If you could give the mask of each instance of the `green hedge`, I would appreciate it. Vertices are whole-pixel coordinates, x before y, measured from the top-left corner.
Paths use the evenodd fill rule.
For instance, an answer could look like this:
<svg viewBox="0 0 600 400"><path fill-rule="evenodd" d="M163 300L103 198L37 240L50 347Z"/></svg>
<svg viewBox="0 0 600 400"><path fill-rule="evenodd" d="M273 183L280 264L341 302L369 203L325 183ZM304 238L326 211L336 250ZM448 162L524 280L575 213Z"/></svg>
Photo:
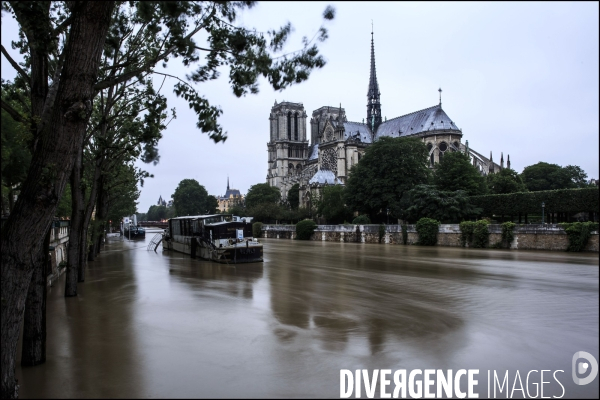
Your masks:
<svg viewBox="0 0 600 400"><path fill-rule="evenodd" d="M593 211L598 212L600 207L599 196L599 188L584 188L580 189L565 189L545 191L529 192L522 192L507 194L472 196L469 198L472 205L482 209L482 215L516 215L519 213L541 213L542 209L542 202L544 202L546 212L586 212Z"/></svg>
<svg viewBox="0 0 600 400"><path fill-rule="evenodd" d="M440 222L434 219L428 218L420 218L416 225L416 229L419 237L419 245L426 245L433 246L437 244L437 235L439 228Z"/></svg>
<svg viewBox="0 0 600 400"><path fill-rule="evenodd" d="M312 220L307 219L299 222L296 225L296 239L301 240L310 240L311 237L314 231L317 226L317 224Z"/></svg>

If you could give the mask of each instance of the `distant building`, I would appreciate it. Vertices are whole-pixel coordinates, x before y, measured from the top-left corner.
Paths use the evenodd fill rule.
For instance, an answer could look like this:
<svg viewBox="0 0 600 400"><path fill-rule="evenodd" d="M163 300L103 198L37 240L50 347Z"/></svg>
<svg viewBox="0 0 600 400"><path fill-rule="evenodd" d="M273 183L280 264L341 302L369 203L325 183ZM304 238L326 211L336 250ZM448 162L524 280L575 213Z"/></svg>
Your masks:
<svg viewBox="0 0 600 400"><path fill-rule="evenodd" d="M218 207L220 212L226 212L231 208L235 206L244 206L244 198L238 189L231 189L229 183L229 178L227 178L227 187L225 195L218 197Z"/></svg>
<svg viewBox="0 0 600 400"><path fill-rule="evenodd" d="M157 204L159 206L167 206L167 202L163 199L162 200L162 196L159 196L159 198Z"/></svg>
<svg viewBox="0 0 600 400"><path fill-rule="evenodd" d="M472 163L482 175L496 173L505 167L502 153L499 164L494 162L491 151L489 159L470 147L467 140L462 144L463 132L442 108L441 91L439 104L391 119L382 117L379 88L376 75L374 42L372 37L371 46L371 61L366 119L361 122L348 121L345 111L341 106L325 106L313 111L310 120L310 137L307 128L308 116L302 103L287 102L275 103L269 116L270 128L270 140L267 145L268 149L268 171L266 179L271 186L278 187L284 200L289 189L295 184L299 184L301 205L306 206L310 201L313 191L317 194L324 185L345 185L352 166L359 162L366 148L381 137L415 137L421 139L426 145L429 151L429 165L432 169L446 153L458 151L468 154ZM510 169L510 159L508 155L506 167Z"/></svg>

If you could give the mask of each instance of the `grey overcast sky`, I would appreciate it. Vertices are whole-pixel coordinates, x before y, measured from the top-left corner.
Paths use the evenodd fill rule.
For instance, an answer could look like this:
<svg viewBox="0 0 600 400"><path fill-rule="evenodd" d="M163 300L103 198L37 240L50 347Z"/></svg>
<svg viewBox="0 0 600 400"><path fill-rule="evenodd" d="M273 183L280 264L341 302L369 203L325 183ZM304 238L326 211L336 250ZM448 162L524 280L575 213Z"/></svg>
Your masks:
<svg viewBox="0 0 600 400"><path fill-rule="evenodd" d="M227 142L216 144L195 128L196 116L168 88L169 107L177 106L177 119L171 122L159 143L160 161L157 166L138 164L156 177L146 180L139 199L138 212L146 212L161 196L168 200L182 179L195 179L214 195L224 194L228 175L232 186L245 194L251 185L266 182L269 132L268 116L274 101L302 102L308 115L321 106L343 106L350 121L362 121L366 116L366 98L369 74L371 26L373 20L377 73L380 88L383 117L393 118L438 104L438 88L442 88L443 109L463 132L463 143L468 139L470 147L487 156L491 150L495 161L510 154L512 168L520 172L527 166L542 161L563 165L579 165L592 178L599 178L599 2L412 2L278 2L259 4L241 15L239 23L262 31L280 27L289 20L295 29L285 51L300 49L302 36L313 37L322 21L321 15L328 3L336 8L336 18L326 23L330 38L319 46L328 64L312 74L308 81L277 93L262 79L259 94L236 99L228 85L227 71L223 69L221 79L198 86L199 91L224 110L220 123L228 133ZM17 30L17 24L3 13L2 24L2 43L8 50ZM2 79L12 79L15 73L2 56ZM169 72L182 75L185 71L176 59L169 62Z"/></svg>

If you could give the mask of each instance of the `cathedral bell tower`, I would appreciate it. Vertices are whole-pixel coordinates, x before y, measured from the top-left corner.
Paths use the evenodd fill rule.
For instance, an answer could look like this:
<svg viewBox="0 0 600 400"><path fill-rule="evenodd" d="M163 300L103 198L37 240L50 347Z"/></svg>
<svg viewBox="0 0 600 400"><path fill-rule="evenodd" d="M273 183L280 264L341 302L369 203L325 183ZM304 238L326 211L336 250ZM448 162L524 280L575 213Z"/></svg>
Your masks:
<svg viewBox="0 0 600 400"><path fill-rule="evenodd" d="M275 102L270 115L270 140L268 144L268 167L267 182L272 186L278 187L281 191L282 197L285 198L289 186L293 185L292 181L299 177L308 155L308 144L306 128L306 120L307 116L302 103L284 102L279 103Z"/></svg>
<svg viewBox="0 0 600 400"><path fill-rule="evenodd" d="M370 76L369 85L367 96L368 100L367 109L367 118L366 122L370 129L373 136L373 138L378 127L382 122L381 112L380 95L376 74L373 32L372 30L371 51Z"/></svg>

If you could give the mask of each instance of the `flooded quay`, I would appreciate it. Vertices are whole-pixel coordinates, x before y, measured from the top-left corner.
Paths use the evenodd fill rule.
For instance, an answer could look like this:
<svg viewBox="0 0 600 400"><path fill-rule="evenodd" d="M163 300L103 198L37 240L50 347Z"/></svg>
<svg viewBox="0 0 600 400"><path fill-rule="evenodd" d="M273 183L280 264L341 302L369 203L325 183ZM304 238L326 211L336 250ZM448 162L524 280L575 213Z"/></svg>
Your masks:
<svg viewBox="0 0 600 400"><path fill-rule="evenodd" d="M227 265L191 259L185 254L146 250L152 234L145 241L109 241L96 261L89 263L85 283L79 285L78 298L64 298L64 274L49 291L47 309L47 361L44 365L17 369L21 398L92 398L272 397L340 397L340 369L356 370L479 369L477 391L482 399L487 397L488 370L507 375L510 388L518 370L524 386L528 371L551 370L543 377L534 372L527 383L533 397L534 383L545 382L543 396L598 398L598 378L588 385L576 385L571 377L573 353L584 350L599 359L599 265L598 254L451 248L264 239L264 263ZM520 390L512 398L523 398Z"/></svg>

